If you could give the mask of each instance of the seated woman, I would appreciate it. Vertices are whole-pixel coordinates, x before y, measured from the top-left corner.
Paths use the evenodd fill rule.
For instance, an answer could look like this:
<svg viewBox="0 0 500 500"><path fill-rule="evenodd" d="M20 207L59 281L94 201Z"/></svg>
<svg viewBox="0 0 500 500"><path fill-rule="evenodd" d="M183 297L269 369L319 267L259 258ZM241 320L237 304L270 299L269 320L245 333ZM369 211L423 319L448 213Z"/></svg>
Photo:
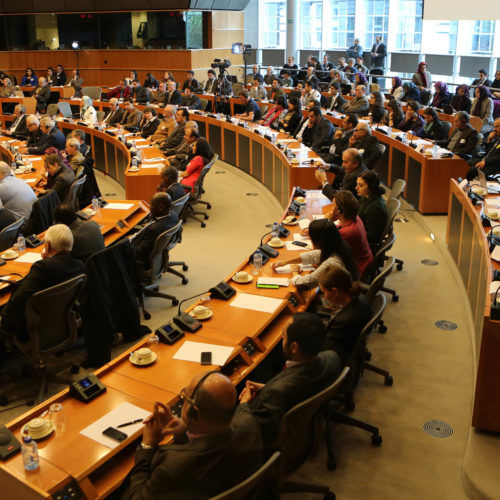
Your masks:
<svg viewBox="0 0 500 500"><path fill-rule="evenodd" d="M491 93L489 89L483 85L479 85L475 90L475 98L472 103L471 116L478 116L482 121L482 127L480 133L486 137L489 133L493 131L493 107L494 107Z"/></svg>
<svg viewBox="0 0 500 500"><path fill-rule="evenodd" d="M401 106L400 102L394 99L390 99L387 105L388 113L381 123L386 125L390 127L397 128L400 123L404 120L404 113Z"/></svg>
<svg viewBox="0 0 500 500"><path fill-rule="evenodd" d="M334 350L345 364L355 347L361 332L371 318L371 311L369 303L365 296L361 294L361 288L357 282L353 282L350 275L341 267L331 266L319 279L319 285L324 297L336 310L340 309L330 320L327 326L327 332L323 350Z"/></svg>
<svg viewBox="0 0 500 500"><path fill-rule="evenodd" d="M362 276L373 261L373 256L368 242L364 225L358 214L358 202L352 193L346 190L339 190L332 201L333 205L333 209L331 219L339 221L338 229L342 238L349 246L357 263L360 277Z"/></svg>
<svg viewBox="0 0 500 500"><path fill-rule="evenodd" d="M175 83L175 79L173 75L170 71L165 71L164 74L163 82L167 83L171 81L174 81Z"/></svg>
<svg viewBox="0 0 500 500"><path fill-rule="evenodd" d="M21 86L32 86L36 87L38 84L38 78L35 74L32 68L28 67L21 81Z"/></svg>
<svg viewBox="0 0 500 500"><path fill-rule="evenodd" d="M380 180L378 174L374 171L370 170L362 173L357 179L356 189L359 199L358 214L364 225L368 242L373 253L377 250L383 238L387 220L387 212L385 202L382 196L384 189L380 184Z"/></svg>
<svg viewBox="0 0 500 500"><path fill-rule="evenodd" d="M343 71L337 69L334 73L334 81L335 81L340 84L341 89L341 93L344 95L350 94L352 88L352 84L346 77Z"/></svg>
<svg viewBox="0 0 500 500"><path fill-rule="evenodd" d="M492 98L496 100L500 99L500 70L495 71L495 78L492 82L491 87Z"/></svg>
<svg viewBox="0 0 500 500"><path fill-rule="evenodd" d="M277 129L280 121L286 115L287 111L287 100L284 95L280 95L276 100L276 105L269 108L267 112L263 118L260 122L261 125L268 126L272 128Z"/></svg>
<svg viewBox="0 0 500 500"><path fill-rule="evenodd" d="M419 114L420 105L416 101L411 101L407 103L407 107L405 115L405 119L396 127L405 132L410 132L410 133L419 137L423 137L424 133L424 122L422 118Z"/></svg>
<svg viewBox="0 0 500 500"><path fill-rule="evenodd" d="M392 87L390 93L390 94L396 101L402 100L404 93L404 91L401 78L396 76L392 78Z"/></svg>
<svg viewBox="0 0 500 500"><path fill-rule="evenodd" d="M47 70L46 80L48 85L51 86L55 85L56 81L56 76L54 75L54 71L52 67L48 67Z"/></svg>
<svg viewBox="0 0 500 500"><path fill-rule="evenodd" d="M451 99L450 103L452 107L456 112L460 111L464 111L470 113L472 103L470 98L468 97L470 91L468 85L462 84L457 87L455 95Z"/></svg>
<svg viewBox="0 0 500 500"><path fill-rule="evenodd" d="M279 122L278 128L293 135L299 124L302 116L300 100L295 96L291 96L288 101L288 108L287 112L284 117L281 118Z"/></svg>
<svg viewBox="0 0 500 500"><path fill-rule="evenodd" d="M313 250L299 254L297 257L293 257L285 260L279 260L272 264L273 271L277 268L290 264L293 272L292 283L297 286L301 286L309 289L318 286L320 276L328 269L332 266L345 268L356 280L358 276L358 268L351 251L347 243L343 241L338 230L333 222L328 219L319 219L311 222L309 226L309 236L313 246ZM308 275L299 275L300 266L297 264L311 265L317 268Z"/></svg>
<svg viewBox="0 0 500 500"><path fill-rule="evenodd" d="M97 114L95 108L93 107L93 103L92 99L88 96L83 96L82 100L83 104L80 114L82 120L89 124L97 124Z"/></svg>
<svg viewBox="0 0 500 500"><path fill-rule="evenodd" d="M366 77L363 73L359 72L355 74L355 84L353 90L354 90L356 86L360 85L364 85L366 88L366 95L368 96L370 93L370 89L368 81Z"/></svg>
<svg viewBox="0 0 500 500"><path fill-rule="evenodd" d="M372 123L376 124L377 123L381 123L384 117L388 114L386 109L384 105L385 99L383 93L376 91L371 94L369 98L370 107L369 108L369 115L371 118Z"/></svg>
<svg viewBox="0 0 500 500"><path fill-rule="evenodd" d="M433 140L434 141L442 141L448 139L448 130L438 118L438 114L434 108L429 107L424 110L423 116L425 121L424 126L424 138Z"/></svg>
<svg viewBox="0 0 500 500"><path fill-rule="evenodd" d="M403 88L404 94L400 100L404 102L414 101L417 102L421 102L421 98L419 89L417 87L414 83L410 82L406 82L403 84Z"/></svg>
<svg viewBox="0 0 500 500"><path fill-rule="evenodd" d="M145 88L152 89L157 89L159 85L159 83L157 79L152 75L153 74L149 72L147 73L146 74L146 78L143 84L144 89Z"/></svg>
<svg viewBox="0 0 500 500"><path fill-rule="evenodd" d="M448 91L447 84L441 81L439 81L434 84L435 92L431 105L433 107L442 109L445 104L449 104L451 97Z"/></svg>
<svg viewBox="0 0 500 500"><path fill-rule="evenodd" d="M213 156L213 151L209 143L203 138L199 138L192 146L192 152L193 156L191 160L188 164L185 171L179 172L179 176L183 185L194 187L195 184L199 177L204 166L210 162Z"/></svg>

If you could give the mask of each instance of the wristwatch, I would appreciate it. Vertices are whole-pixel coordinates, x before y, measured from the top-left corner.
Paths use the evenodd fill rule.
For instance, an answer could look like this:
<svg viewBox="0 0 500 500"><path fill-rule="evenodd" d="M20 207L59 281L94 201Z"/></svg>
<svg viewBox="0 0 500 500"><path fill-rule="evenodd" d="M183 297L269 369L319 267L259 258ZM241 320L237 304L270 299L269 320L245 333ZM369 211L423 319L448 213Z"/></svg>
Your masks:
<svg viewBox="0 0 500 500"><path fill-rule="evenodd" d="M147 450L154 449L155 447L151 445L146 444L142 442L139 445L139 449Z"/></svg>

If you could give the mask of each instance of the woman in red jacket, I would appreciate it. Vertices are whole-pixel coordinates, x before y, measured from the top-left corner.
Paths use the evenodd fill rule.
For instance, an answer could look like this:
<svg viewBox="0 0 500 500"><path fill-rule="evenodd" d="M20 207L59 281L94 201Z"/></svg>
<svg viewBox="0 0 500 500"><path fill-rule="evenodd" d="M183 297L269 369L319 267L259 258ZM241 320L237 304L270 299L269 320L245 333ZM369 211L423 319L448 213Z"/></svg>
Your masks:
<svg viewBox="0 0 500 500"><path fill-rule="evenodd" d="M203 138L198 138L192 147L193 157L187 166L185 172L179 172L179 175L182 179L182 184L193 187L198 179L203 168L206 164L210 162L213 156L213 151L209 143Z"/></svg>

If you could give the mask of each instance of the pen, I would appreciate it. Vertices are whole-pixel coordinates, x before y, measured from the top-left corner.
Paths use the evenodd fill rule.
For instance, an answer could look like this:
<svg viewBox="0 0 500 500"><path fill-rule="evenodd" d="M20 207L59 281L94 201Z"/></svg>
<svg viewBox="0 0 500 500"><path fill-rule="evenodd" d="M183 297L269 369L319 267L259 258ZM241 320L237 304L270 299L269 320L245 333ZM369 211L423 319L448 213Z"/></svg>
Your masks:
<svg viewBox="0 0 500 500"><path fill-rule="evenodd" d="M127 426L135 424L143 421L143 419L142 418L132 421L128 422L118 425L117 428L121 428Z"/></svg>

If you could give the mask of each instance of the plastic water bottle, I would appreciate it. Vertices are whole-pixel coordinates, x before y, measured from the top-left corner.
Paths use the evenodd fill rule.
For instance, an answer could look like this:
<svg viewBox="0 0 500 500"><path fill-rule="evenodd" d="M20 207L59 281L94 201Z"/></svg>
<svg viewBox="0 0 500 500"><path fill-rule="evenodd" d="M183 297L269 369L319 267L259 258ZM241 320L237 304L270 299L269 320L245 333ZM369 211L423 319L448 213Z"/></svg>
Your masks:
<svg viewBox="0 0 500 500"><path fill-rule="evenodd" d="M131 161L131 167L137 168L138 164L138 162L137 157L134 156Z"/></svg>
<svg viewBox="0 0 500 500"><path fill-rule="evenodd" d="M26 249L26 244L24 236L21 234L20 234L17 240L18 251L21 253L25 251Z"/></svg>
<svg viewBox="0 0 500 500"><path fill-rule="evenodd" d="M262 266L262 262L263 260L261 252L258 250L254 253L253 258L253 264L254 268L253 269L252 274L257 275L261 272Z"/></svg>
<svg viewBox="0 0 500 500"><path fill-rule="evenodd" d="M22 453L22 458L25 469L29 471L36 470L39 466L39 458L37 445L35 441L29 436L23 436Z"/></svg>
<svg viewBox="0 0 500 500"><path fill-rule="evenodd" d="M94 196L92 199L92 209L94 213L100 215L100 205L98 200L97 197Z"/></svg>
<svg viewBox="0 0 500 500"><path fill-rule="evenodd" d="M11 166L11 170L14 172L17 168L17 166L16 162L12 162Z"/></svg>
<svg viewBox="0 0 500 500"><path fill-rule="evenodd" d="M434 143L432 147L432 156L433 158L437 158L438 156L438 145Z"/></svg>
<svg viewBox="0 0 500 500"><path fill-rule="evenodd" d="M274 222L273 225L271 233L271 237L273 238L275 237L279 237L279 230L277 222Z"/></svg>

